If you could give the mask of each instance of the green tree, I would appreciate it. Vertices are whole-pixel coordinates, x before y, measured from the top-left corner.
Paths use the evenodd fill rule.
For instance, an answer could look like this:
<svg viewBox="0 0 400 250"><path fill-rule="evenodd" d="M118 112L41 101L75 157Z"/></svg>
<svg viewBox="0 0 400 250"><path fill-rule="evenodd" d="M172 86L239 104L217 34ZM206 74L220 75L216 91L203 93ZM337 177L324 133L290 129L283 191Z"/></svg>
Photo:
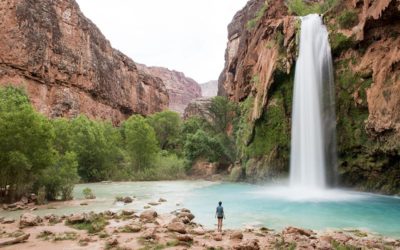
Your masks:
<svg viewBox="0 0 400 250"><path fill-rule="evenodd" d="M85 181L93 182L111 179L123 159L121 149L122 138L118 130L112 127L112 125L106 122L99 122L90 120L86 116L80 115L71 122L71 150L76 153L79 165L78 172L82 179Z"/></svg>
<svg viewBox="0 0 400 250"><path fill-rule="evenodd" d="M55 152L52 148L52 143L54 139L54 131L48 119L37 113L33 109L26 94L22 89L13 87L0 88L0 186L3 188L9 187L11 201L17 198L29 190L37 179L41 171L53 165L55 161Z"/></svg>
<svg viewBox="0 0 400 250"><path fill-rule="evenodd" d="M164 150L173 148L176 146L179 136L180 129L181 125L181 120L178 113L171 111L162 111L164 112L159 112L152 115L148 117L149 124L152 126L156 134L160 147Z"/></svg>
<svg viewBox="0 0 400 250"><path fill-rule="evenodd" d="M211 104L209 110L212 120L211 124L216 133L226 133L229 125L233 125L234 120L237 116L238 112L238 107L234 103L230 101L225 97L217 96L212 99Z"/></svg>
<svg viewBox="0 0 400 250"><path fill-rule="evenodd" d="M123 126L125 138L125 145L131 160L131 164L134 169L141 171L152 166L159 150L159 148L154 129L147 123L146 119L139 115L134 115L124 122Z"/></svg>
<svg viewBox="0 0 400 250"><path fill-rule="evenodd" d="M206 159L212 162L218 161L220 157L223 153L222 147L218 140L208 134L204 131L200 129L196 133L188 135L184 146L184 151L187 158L192 162L198 159Z"/></svg>
<svg viewBox="0 0 400 250"><path fill-rule="evenodd" d="M39 181L39 185L45 187L46 193L46 198L49 200L56 200L59 196L63 200L70 200L73 198L72 193L75 184L79 181L79 177L77 172L78 164L76 153L68 152L64 155L60 155L54 165L49 167L44 170L42 175Z"/></svg>

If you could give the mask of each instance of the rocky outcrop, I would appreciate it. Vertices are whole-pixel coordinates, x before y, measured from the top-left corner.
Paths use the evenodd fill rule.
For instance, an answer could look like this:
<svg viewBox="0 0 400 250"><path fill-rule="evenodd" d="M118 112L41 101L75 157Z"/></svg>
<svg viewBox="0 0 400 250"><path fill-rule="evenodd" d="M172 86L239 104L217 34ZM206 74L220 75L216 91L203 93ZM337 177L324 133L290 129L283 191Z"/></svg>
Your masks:
<svg viewBox="0 0 400 250"><path fill-rule="evenodd" d="M217 96L218 92L218 81L211 81L204 83L200 84L202 95L202 97L213 97Z"/></svg>
<svg viewBox="0 0 400 250"><path fill-rule="evenodd" d="M158 77L165 83L169 97L169 109L178 113L183 114L185 109L190 102L197 98L202 97L200 85L197 82L190 78L185 76L184 73L169 69L160 67L148 67L144 65L139 65L139 68L145 72L154 76Z"/></svg>
<svg viewBox="0 0 400 250"><path fill-rule="evenodd" d="M308 3L324 5L324 20L330 32L330 39L334 61L336 83L337 128L340 180L342 185L354 187L364 190L391 193L400 193L400 146L399 142L400 132L400 66L400 23L398 22L400 14L400 2L395 0L356 0L352 1L336 1L337 4L330 6L323 1L303 1ZM237 13L228 28L229 33L225 67L219 79L219 94L241 103L242 109L237 140L240 159L247 179L253 181L275 178L287 174L289 162L290 126L294 69L293 65L296 58L296 39L300 25L295 13L290 13L287 5L291 2L282 0L272 1L250 0L243 10Z"/></svg>
<svg viewBox="0 0 400 250"><path fill-rule="evenodd" d="M37 110L51 117L73 117L82 112L92 118L107 119L117 123L129 115L136 113L145 115L165 109L168 104L168 95L162 80L139 70L132 60L120 52L112 48L110 43L93 23L84 16L74 0L59 1L43 0L9 0L0 2L0 85L10 84L24 87Z"/></svg>
<svg viewBox="0 0 400 250"><path fill-rule="evenodd" d="M204 118L209 121L212 119L209 109L211 105L211 98L199 98L190 103L189 104L184 111L184 116L183 114L184 119L187 119L191 117L200 117Z"/></svg>

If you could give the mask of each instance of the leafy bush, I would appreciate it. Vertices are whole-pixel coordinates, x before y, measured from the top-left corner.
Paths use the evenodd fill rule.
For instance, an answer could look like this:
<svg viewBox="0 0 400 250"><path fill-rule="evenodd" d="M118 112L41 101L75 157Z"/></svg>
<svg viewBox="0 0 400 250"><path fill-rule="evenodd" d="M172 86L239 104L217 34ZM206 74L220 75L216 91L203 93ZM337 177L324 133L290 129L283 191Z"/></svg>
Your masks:
<svg viewBox="0 0 400 250"><path fill-rule="evenodd" d="M337 19L340 26L342 28L348 29L352 27L357 24L358 20L358 17L356 12L352 10L345 10Z"/></svg>
<svg viewBox="0 0 400 250"><path fill-rule="evenodd" d="M288 8L290 13L300 16L304 16L315 13L316 14L322 14L334 7L338 4L338 0L329 0L323 1L320 3L316 2L314 3L310 2L306 2L303 0L289 0L287 3Z"/></svg>
<svg viewBox="0 0 400 250"><path fill-rule="evenodd" d="M95 199L96 197L93 192L90 188L85 188L85 190L84 188L82 192L83 194L85 199Z"/></svg>

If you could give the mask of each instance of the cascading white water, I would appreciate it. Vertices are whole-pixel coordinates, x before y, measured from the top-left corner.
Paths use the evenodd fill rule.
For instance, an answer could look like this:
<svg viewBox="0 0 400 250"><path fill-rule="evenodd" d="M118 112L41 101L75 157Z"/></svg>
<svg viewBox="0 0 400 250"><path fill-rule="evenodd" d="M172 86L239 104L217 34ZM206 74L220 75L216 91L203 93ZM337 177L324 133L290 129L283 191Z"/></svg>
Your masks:
<svg viewBox="0 0 400 250"><path fill-rule="evenodd" d="M328 32L322 21L322 18L316 14L312 14L301 18L301 28L299 56L296 65L293 104L292 127L291 153L290 170L290 186L297 187L317 189L323 189L328 186L328 182L335 178L336 158L336 145L335 136L336 120L335 115L333 69L330 45L328 39Z"/></svg>

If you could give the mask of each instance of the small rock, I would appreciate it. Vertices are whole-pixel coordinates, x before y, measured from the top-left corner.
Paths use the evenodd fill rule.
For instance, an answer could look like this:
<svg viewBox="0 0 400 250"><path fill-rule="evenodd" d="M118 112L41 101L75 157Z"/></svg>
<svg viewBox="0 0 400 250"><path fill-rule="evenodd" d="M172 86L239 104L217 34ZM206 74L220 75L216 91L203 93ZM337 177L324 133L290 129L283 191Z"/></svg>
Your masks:
<svg viewBox="0 0 400 250"><path fill-rule="evenodd" d="M251 239L253 240L248 240L233 246L233 249L238 250L259 250L260 248L259 244L257 239Z"/></svg>
<svg viewBox="0 0 400 250"><path fill-rule="evenodd" d="M171 222L167 227L169 231L176 232L183 234L187 233L186 232L186 229L184 224L181 222Z"/></svg>
<svg viewBox="0 0 400 250"><path fill-rule="evenodd" d="M42 221L42 220L39 216L29 213L25 213L21 215L20 220L20 228L36 226L40 224L39 223L43 222Z"/></svg>
<svg viewBox="0 0 400 250"><path fill-rule="evenodd" d="M148 204L152 206L156 206L162 204L158 202L149 202Z"/></svg>
<svg viewBox="0 0 400 250"><path fill-rule="evenodd" d="M240 231L233 231L230 236L230 239L241 240L243 239L243 233Z"/></svg>
<svg viewBox="0 0 400 250"><path fill-rule="evenodd" d="M206 232L203 228L199 227L198 228L194 228L191 232L192 234L199 235L204 235Z"/></svg>
<svg viewBox="0 0 400 250"><path fill-rule="evenodd" d="M85 221L86 217L84 214L76 214L72 215L67 218L67 222L71 224L75 224L80 223Z"/></svg>
<svg viewBox="0 0 400 250"><path fill-rule="evenodd" d="M79 204L82 206L87 206L89 204L87 202L83 202Z"/></svg>
<svg viewBox="0 0 400 250"><path fill-rule="evenodd" d="M128 228L129 232L134 233L140 232L142 228L140 227L142 226L136 225L127 225L126 227Z"/></svg>
<svg viewBox="0 0 400 250"><path fill-rule="evenodd" d="M134 200L130 197L128 196L124 198L123 201L125 203L132 203L133 201Z"/></svg>
<svg viewBox="0 0 400 250"><path fill-rule="evenodd" d="M221 233L217 233L213 235L213 239L216 241L222 241L222 234Z"/></svg>
<svg viewBox="0 0 400 250"><path fill-rule="evenodd" d="M31 210L29 211L35 211L39 208L35 207L33 207L29 209Z"/></svg>
<svg viewBox="0 0 400 250"><path fill-rule="evenodd" d="M11 224L15 222L15 219L9 218L5 218L2 220L2 224Z"/></svg>
<svg viewBox="0 0 400 250"><path fill-rule="evenodd" d="M146 205L145 204L144 209L148 209L152 207L148 205Z"/></svg>
<svg viewBox="0 0 400 250"><path fill-rule="evenodd" d="M180 211L184 213L191 213L191 211L190 210L186 208L182 208Z"/></svg>
<svg viewBox="0 0 400 250"><path fill-rule="evenodd" d="M129 210L123 209L125 210L122 210L121 214L125 216L130 216L134 214L134 210Z"/></svg>
<svg viewBox="0 0 400 250"><path fill-rule="evenodd" d="M312 235L313 234L314 234L311 230L307 230L293 227L289 227L283 230L283 234L296 234L303 235L308 237Z"/></svg>
<svg viewBox="0 0 400 250"><path fill-rule="evenodd" d="M118 245L119 244L118 239L115 235L111 237L107 240L106 244L109 246L114 247Z"/></svg>
<svg viewBox="0 0 400 250"><path fill-rule="evenodd" d="M161 198L157 201L160 202L167 202L167 200L163 198Z"/></svg>
<svg viewBox="0 0 400 250"><path fill-rule="evenodd" d="M179 234L181 235L177 235L176 238L178 241L187 242L191 242L193 241L193 237L187 234Z"/></svg>
<svg viewBox="0 0 400 250"><path fill-rule="evenodd" d="M337 241L343 244L344 244L348 241L352 239L351 237L346 235L342 233L336 233L332 235L332 238Z"/></svg>
<svg viewBox="0 0 400 250"><path fill-rule="evenodd" d="M25 205L29 203L28 198L24 196L23 196L20 201L21 203L25 204Z"/></svg>
<svg viewBox="0 0 400 250"><path fill-rule="evenodd" d="M140 215L140 219L146 221L150 221L148 222L154 221L157 216L157 212L153 210L147 210L143 211Z"/></svg>
<svg viewBox="0 0 400 250"><path fill-rule="evenodd" d="M180 218L185 217L187 217L190 221L194 219L195 217L192 213L188 212L182 212L178 214L179 219Z"/></svg>
<svg viewBox="0 0 400 250"><path fill-rule="evenodd" d="M156 228L149 228L147 229L146 229L144 233L142 235L143 238L148 240L151 239L156 239Z"/></svg>

